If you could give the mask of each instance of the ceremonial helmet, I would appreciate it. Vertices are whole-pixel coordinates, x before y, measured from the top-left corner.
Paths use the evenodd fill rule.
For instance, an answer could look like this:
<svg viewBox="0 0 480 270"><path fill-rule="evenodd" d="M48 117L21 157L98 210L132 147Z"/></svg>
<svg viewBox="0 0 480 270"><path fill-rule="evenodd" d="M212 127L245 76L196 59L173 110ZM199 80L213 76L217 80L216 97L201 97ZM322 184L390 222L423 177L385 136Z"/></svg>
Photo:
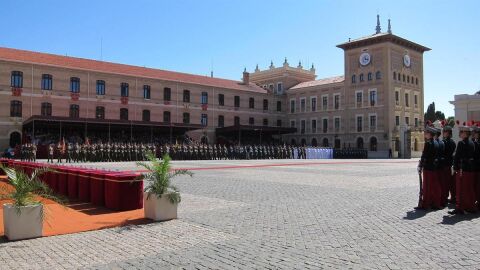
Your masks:
<svg viewBox="0 0 480 270"><path fill-rule="evenodd" d="M426 123L425 130L425 132L432 133L430 134L434 135L438 134L438 129L434 127L431 121L429 119Z"/></svg>
<svg viewBox="0 0 480 270"><path fill-rule="evenodd" d="M463 122L461 126L460 123L457 119L456 123L458 126L459 132L471 132L471 128L468 126L466 122Z"/></svg>
<svg viewBox="0 0 480 270"><path fill-rule="evenodd" d="M476 122L472 120L471 123L471 131L476 133L480 133L480 126L479 128L480 123L478 122Z"/></svg>

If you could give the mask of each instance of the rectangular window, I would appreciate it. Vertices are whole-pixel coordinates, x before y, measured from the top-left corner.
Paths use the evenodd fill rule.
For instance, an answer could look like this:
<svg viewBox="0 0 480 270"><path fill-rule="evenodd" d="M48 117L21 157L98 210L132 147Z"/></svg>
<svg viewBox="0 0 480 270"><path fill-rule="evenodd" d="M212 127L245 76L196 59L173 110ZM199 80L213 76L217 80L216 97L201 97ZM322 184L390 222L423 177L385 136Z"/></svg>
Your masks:
<svg viewBox="0 0 480 270"><path fill-rule="evenodd" d="M361 116L357 116L357 132L362 132L363 122L363 117Z"/></svg>
<svg viewBox="0 0 480 270"><path fill-rule="evenodd" d="M396 116L395 119L395 125L398 126L400 125L400 116Z"/></svg>
<svg viewBox="0 0 480 270"><path fill-rule="evenodd" d="M281 101L277 101L276 106L277 104L276 108L277 106L277 112L281 112L282 110L282 102Z"/></svg>
<svg viewBox="0 0 480 270"><path fill-rule="evenodd" d="M126 108L121 108L120 111L120 120L122 120L127 121L129 117L128 114L128 109Z"/></svg>
<svg viewBox="0 0 480 270"><path fill-rule="evenodd" d="M267 118L264 118L263 121L263 126L268 126L269 122Z"/></svg>
<svg viewBox="0 0 480 270"><path fill-rule="evenodd" d="M375 130L377 125L377 122L376 115L370 115L370 128L373 130Z"/></svg>
<svg viewBox="0 0 480 270"><path fill-rule="evenodd" d="M190 91L188 90L183 90L183 102L186 103L190 103Z"/></svg>
<svg viewBox="0 0 480 270"><path fill-rule="evenodd" d="M149 122L150 120L150 110L143 110L142 113L142 121Z"/></svg>
<svg viewBox="0 0 480 270"><path fill-rule="evenodd" d="M234 106L235 108L239 108L240 106L240 97L238 96L234 96Z"/></svg>
<svg viewBox="0 0 480 270"><path fill-rule="evenodd" d="M254 103L254 98L250 97L249 100L249 107L250 109L254 109L254 105L255 101Z"/></svg>
<svg viewBox="0 0 480 270"><path fill-rule="evenodd" d="M311 100L311 110L312 112L316 112L317 110L317 99L316 97L312 97Z"/></svg>
<svg viewBox="0 0 480 270"><path fill-rule="evenodd" d="M52 75L48 74L43 74L42 76L41 89L44 90L52 90L53 82Z"/></svg>
<svg viewBox="0 0 480 270"><path fill-rule="evenodd" d="M277 83L277 92L278 94L282 94L283 92L283 84L281 83Z"/></svg>
<svg viewBox="0 0 480 270"><path fill-rule="evenodd" d="M300 103L301 112L306 112L306 100L305 98L301 98L300 101L301 105Z"/></svg>
<svg viewBox="0 0 480 270"><path fill-rule="evenodd" d="M328 129L328 119L324 118L326 119L321 120L323 121L322 125L323 131L323 133L327 133Z"/></svg>
<svg viewBox="0 0 480 270"><path fill-rule="evenodd" d="M206 92L202 92L201 95L201 104L203 105L208 104L208 93Z"/></svg>
<svg viewBox="0 0 480 270"><path fill-rule="evenodd" d="M335 95L334 98L334 109L337 110L339 109L340 103L340 95Z"/></svg>
<svg viewBox="0 0 480 270"><path fill-rule="evenodd" d="M169 111L164 111L163 114L163 122L166 123L170 123L171 121L171 112Z"/></svg>
<svg viewBox="0 0 480 270"><path fill-rule="evenodd" d="M417 108L418 106L418 96L416 95L414 95L414 107Z"/></svg>
<svg viewBox="0 0 480 270"><path fill-rule="evenodd" d="M400 105L399 102L399 93L397 90L395 93L395 103L397 106Z"/></svg>
<svg viewBox="0 0 480 270"><path fill-rule="evenodd" d="M339 132L340 128L340 118L338 117L337 116L334 120L334 122L335 132Z"/></svg>
<svg viewBox="0 0 480 270"><path fill-rule="evenodd" d="M223 115L219 115L218 118L218 127L224 127L224 117Z"/></svg>
<svg viewBox="0 0 480 270"><path fill-rule="evenodd" d="M415 127L418 127L419 123L418 118L414 118L414 123Z"/></svg>
<svg viewBox="0 0 480 270"><path fill-rule="evenodd" d="M263 110L266 111L267 111L269 106L267 105L269 104L268 99L264 99L263 102Z"/></svg>
<svg viewBox="0 0 480 270"><path fill-rule="evenodd" d="M144 85L143 88L143 95L144 99L149 100L151 99L151 87L148 85Z"/></svg>
<svg viewBox="0 0 480 270"><path fill-rule="evenodd" d="M254 125L254 118L253 117L249 117L249 125Z"/></svg>
<svg viewBox="0 0 480 270"><path fill-rule="evenodd" d="M277 119L277 127L281 127L282 125L282 120L281 119Z"/></svg>
<svg viewBox="0 0 480 270"><path fill-rule="evenodd" d="M79 105L73 104L71 104L70 107L69 114L70 118L79 118Z"/></svg>
<svg viewBox="0 0 480 270"><path fill-rule="evenodd" d="M328 96L323 96L322 99L322 107L323 111L327 111L328 109Z"/></svg>
<svg viewBox="0 0 480 270"><path fill-rule="evenodd" d="M305 120L301 120L301 125L300 130L301 128L301 134L305 134L306 125L306 121Z"/></svg>
<svg viewBox="0 0 480 270"><path fill-rule="evenodd" d="M165 86L163 95L164 101L171 101L171 88L166 87Z"/></svg>
<svg viewBox="0 0 480 270"><path fill-rule="evenodd" d="M317 132L316 128L317 130L317 121L316 119L312 119L311 122L311 131L312 133L316 133Z"/></svg>
<svg viewBox="0 0 480 270"><path fill-rule="evenodd" d="M207 126L208 124L208 115L206 114L201 114L201 125L203 126Z"/></svg>
<svg viewBox="0 0 480 270"><path fill-rule="evenodd" d="M105 107L101 106L97 106L96 109L95 118L98 119L105 119Z"/></svg>
<svg viewBox="0 0 480 270"><path fill-rule="evenodd" d="M236 116L234 118L234 124L235 126L239 126L240 124L240 117Z"/></svg>
<svg viewBox="0 0 480 270"><path fill-rule="evenodd" d="M218 94L218 102L219 106L224 106L224 94Z"/></svg>
<svg viewBox="0 0 480 270"><path fill-rule="evenodd" d="M356 106L357 108L361 108L363 104L363 92L357 92L356 95Z"/></svg>
<svg viewBox="0 0 480 270"><path fill-rule="evenodd" d="M80 79L76 77L71 77L70 82L70 91L73 93L79 93L80 91Z"/></svg>
<svg viewBox="0 0 480 270"><path fill-rule="evenodd" d="M290 113L295 113L295 100L290 100Z"/></svg>
<svg viewBox="0 0 480 270"><path fill-rule="evenodd" d="M128 97L129 95L129 84L127 83L121 83L121 97Z"/></svg>
<svg viewBox="0 0 480 270"><path fill-rule="evenodd" d="M13 117L22 117L22 103L21 101L13 100L9 103L11 103L10 110L10 116Z"/></svg>
<svg viewBox="0 0 480 270"><path fill-rule="evenodd" d="M41 115L44 116L51 116L52 114L52 107L51 103L45 102L44 101L41 105Z"/></svg>
<svg viewBox="0 0 480 270"><path fill-rule="evenodd" d="M19 71L12 71L11 76L11 87L20 88L24 87L23 86L23 72Z"/></svg>
<svg viewBox="0 0 480 270"><path fill-rule="evenodd" d="M290 120L290 127L294 128L296 124L295 125L295 120Z"/></svg>
<svg viewBox="0 0 480 270"><path fill-rule="evenodd" d="M185 112L184 114L183 112L183 123L186 124L190 124L190 114Z"/></svg>
<svg viewBox="0 0 480 270"><path fill-rule="evenodd" d="M371 107L372 105L372 107L376 105L377 99L377 92L375 91L370 91L369 96L369 102Z"/></svg>
<svg viewBox="0 0 480 270"><path fill-rule="evenodd" d="M407 93L405 93L405 106L408 107L409 107L409 94Z"/></svg>
<svg viewBox="0 0 480 270"><path fill-rule="evenodd" d="M106 89L105 85L105 81L101 80L97 80L96 83L96 94L99 95L105 95L105 89Z"/></svg>
<svg viewBox="0 0 480 270"><path fill-rule="evenodd" d="M410 125L409 121L409 117L405 117L405 123L408 127L409 123Z"/></svg>

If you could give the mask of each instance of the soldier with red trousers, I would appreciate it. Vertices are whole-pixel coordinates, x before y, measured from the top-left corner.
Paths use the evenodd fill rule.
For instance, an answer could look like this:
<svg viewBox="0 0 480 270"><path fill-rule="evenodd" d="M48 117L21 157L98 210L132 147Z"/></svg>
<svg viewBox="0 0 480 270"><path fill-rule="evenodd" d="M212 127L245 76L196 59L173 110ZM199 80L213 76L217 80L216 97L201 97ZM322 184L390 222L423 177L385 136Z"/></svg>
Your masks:
<svg viewBox="0 0 480 270"><path fill-rule="evenodd" d="M478 209L480 201L480 124L478 121L477 123L473 123L472 128L472 140L475 146L474 156L474 160L473 169L475 173L474 183L475 187L475 199L477 202L477 209Z"/></svg>
<svg viewBox="0 0 480 270"><path fill-rule="evenodd" d="M451 214L463 214L466 212L476 212L475 199L475 176L474 165L475 145L470 138L471 132L471 128L464 123L458 128L459 130L460 141L458 142L456 152L454 156L453 164L456 180L456 202L454 210L447 213Z"/></svg>
<svg viewBox="0 0 480 270"><path fill-rule="evenodd" d="M442 204L441 201L441 187L438 175L439 162L438 158L439 152L439 144L434 138L438 131L437 129L432 126L430 122L428 122L424 132L425 142L422 154L418 167L418 171L423 174L422 189L421 199L417 208L418 209L427 210L431 208L435 210L440 209Z"/></svg>
<svg viewBox="0 0 480 270"><path fill-rule="evenodd" d="M450 193L450 202L455 204L455 196L456 198L455 189L455 177L452 175L453 157L456 147L456 143L452 139L452 127L445 125L445 121L442 121L443 131L443 142L445 147L442 170L442 203L445 205L447 202Z"/></svg>
<svg viewBox="0 0 480 270"><path fill-rule="evenodd" d="M444 142L440 137L442 133L442 129L440 128L434 128L436 129L436 133L434 136L434 140L438 143L439 147L437 153L436 162L436 171L437 175L436 175L439 187L439 193L441 205L443 207L445 207L447 202L448 201L444 200L445 186L444 182L445 178L444 174L445 152L445 146Z"/></svg>

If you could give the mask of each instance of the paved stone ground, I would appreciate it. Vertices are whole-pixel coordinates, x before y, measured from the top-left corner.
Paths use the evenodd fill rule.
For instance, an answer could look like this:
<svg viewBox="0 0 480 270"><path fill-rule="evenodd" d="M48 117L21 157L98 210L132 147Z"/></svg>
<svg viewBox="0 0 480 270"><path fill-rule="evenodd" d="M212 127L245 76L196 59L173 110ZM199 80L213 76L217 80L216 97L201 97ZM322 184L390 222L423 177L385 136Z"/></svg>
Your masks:
<svg viewBox="0 0 480 270"><path fill-rule="evenodd" d="M413 212L412 207L417 203L418 183L415 161L381 160L355 161L349 160L319 161L313 165L311 160L263 161L202 161L174 162L174 168L196 168L194 178L180 177L175 182L183 192L183 200L179 209L179 219L173 221L13 242L0 241L0 269L34 269L79 268L102 269L257 269L319 269L323 268L356 269L424 269L457 268L480 269L480 215L467 215L463 217L449 217L446 209L433 212ZM137 169L134 163L104 163L83 165L115 169ZM225 168L232 165L247 166L243 168Z"/></svg>

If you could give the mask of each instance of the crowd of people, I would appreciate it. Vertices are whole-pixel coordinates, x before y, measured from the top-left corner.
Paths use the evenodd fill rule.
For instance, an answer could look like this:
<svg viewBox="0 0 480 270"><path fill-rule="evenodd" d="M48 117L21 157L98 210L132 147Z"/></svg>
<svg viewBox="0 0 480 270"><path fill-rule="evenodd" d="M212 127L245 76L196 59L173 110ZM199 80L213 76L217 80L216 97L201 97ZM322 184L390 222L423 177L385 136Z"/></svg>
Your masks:
<svg viewBox="0 0 480 270"><path fill-rule="evenodd" d="M420 190L419 201L417 209L426 210L432 209L434 210L446 207L449 202L455 205L455 209L449 212L449 214L465 214L465 212L476 212L480 204L480 123L471 122L461 125L457 121L460 139L457 144L452 139L452 128L442 123L443 129L434 127L431 123L427 123L424 134L425 138L425 143L421 158L418 167L418 171L420 175Z"/></svg>
<svg viewBox="0 0 480 270"><path fill-rule="evenodd" d="M226 160L255 159L329 159L334 157L334 152L332 148L316 147L281 145L230 145L208 144L195 143L195 142L179 144L127 143L91 143L87 142L83 144L77 143L67 143L62 140L56 144L50 144L47 148L47 161L51 163L56 162L60 163L63 162L69 163L76 162L104 162L127 161L136 161L145 160L148 152L154 153L159 158L167 154L174 160ZM37 145L30 143L20 146L20 160L35 161L37 156ZM364 157L363 153L352 149L342 151L342 155L336 152L335 156L342 157L350 154L352 158L359 158Z"/></svg>

